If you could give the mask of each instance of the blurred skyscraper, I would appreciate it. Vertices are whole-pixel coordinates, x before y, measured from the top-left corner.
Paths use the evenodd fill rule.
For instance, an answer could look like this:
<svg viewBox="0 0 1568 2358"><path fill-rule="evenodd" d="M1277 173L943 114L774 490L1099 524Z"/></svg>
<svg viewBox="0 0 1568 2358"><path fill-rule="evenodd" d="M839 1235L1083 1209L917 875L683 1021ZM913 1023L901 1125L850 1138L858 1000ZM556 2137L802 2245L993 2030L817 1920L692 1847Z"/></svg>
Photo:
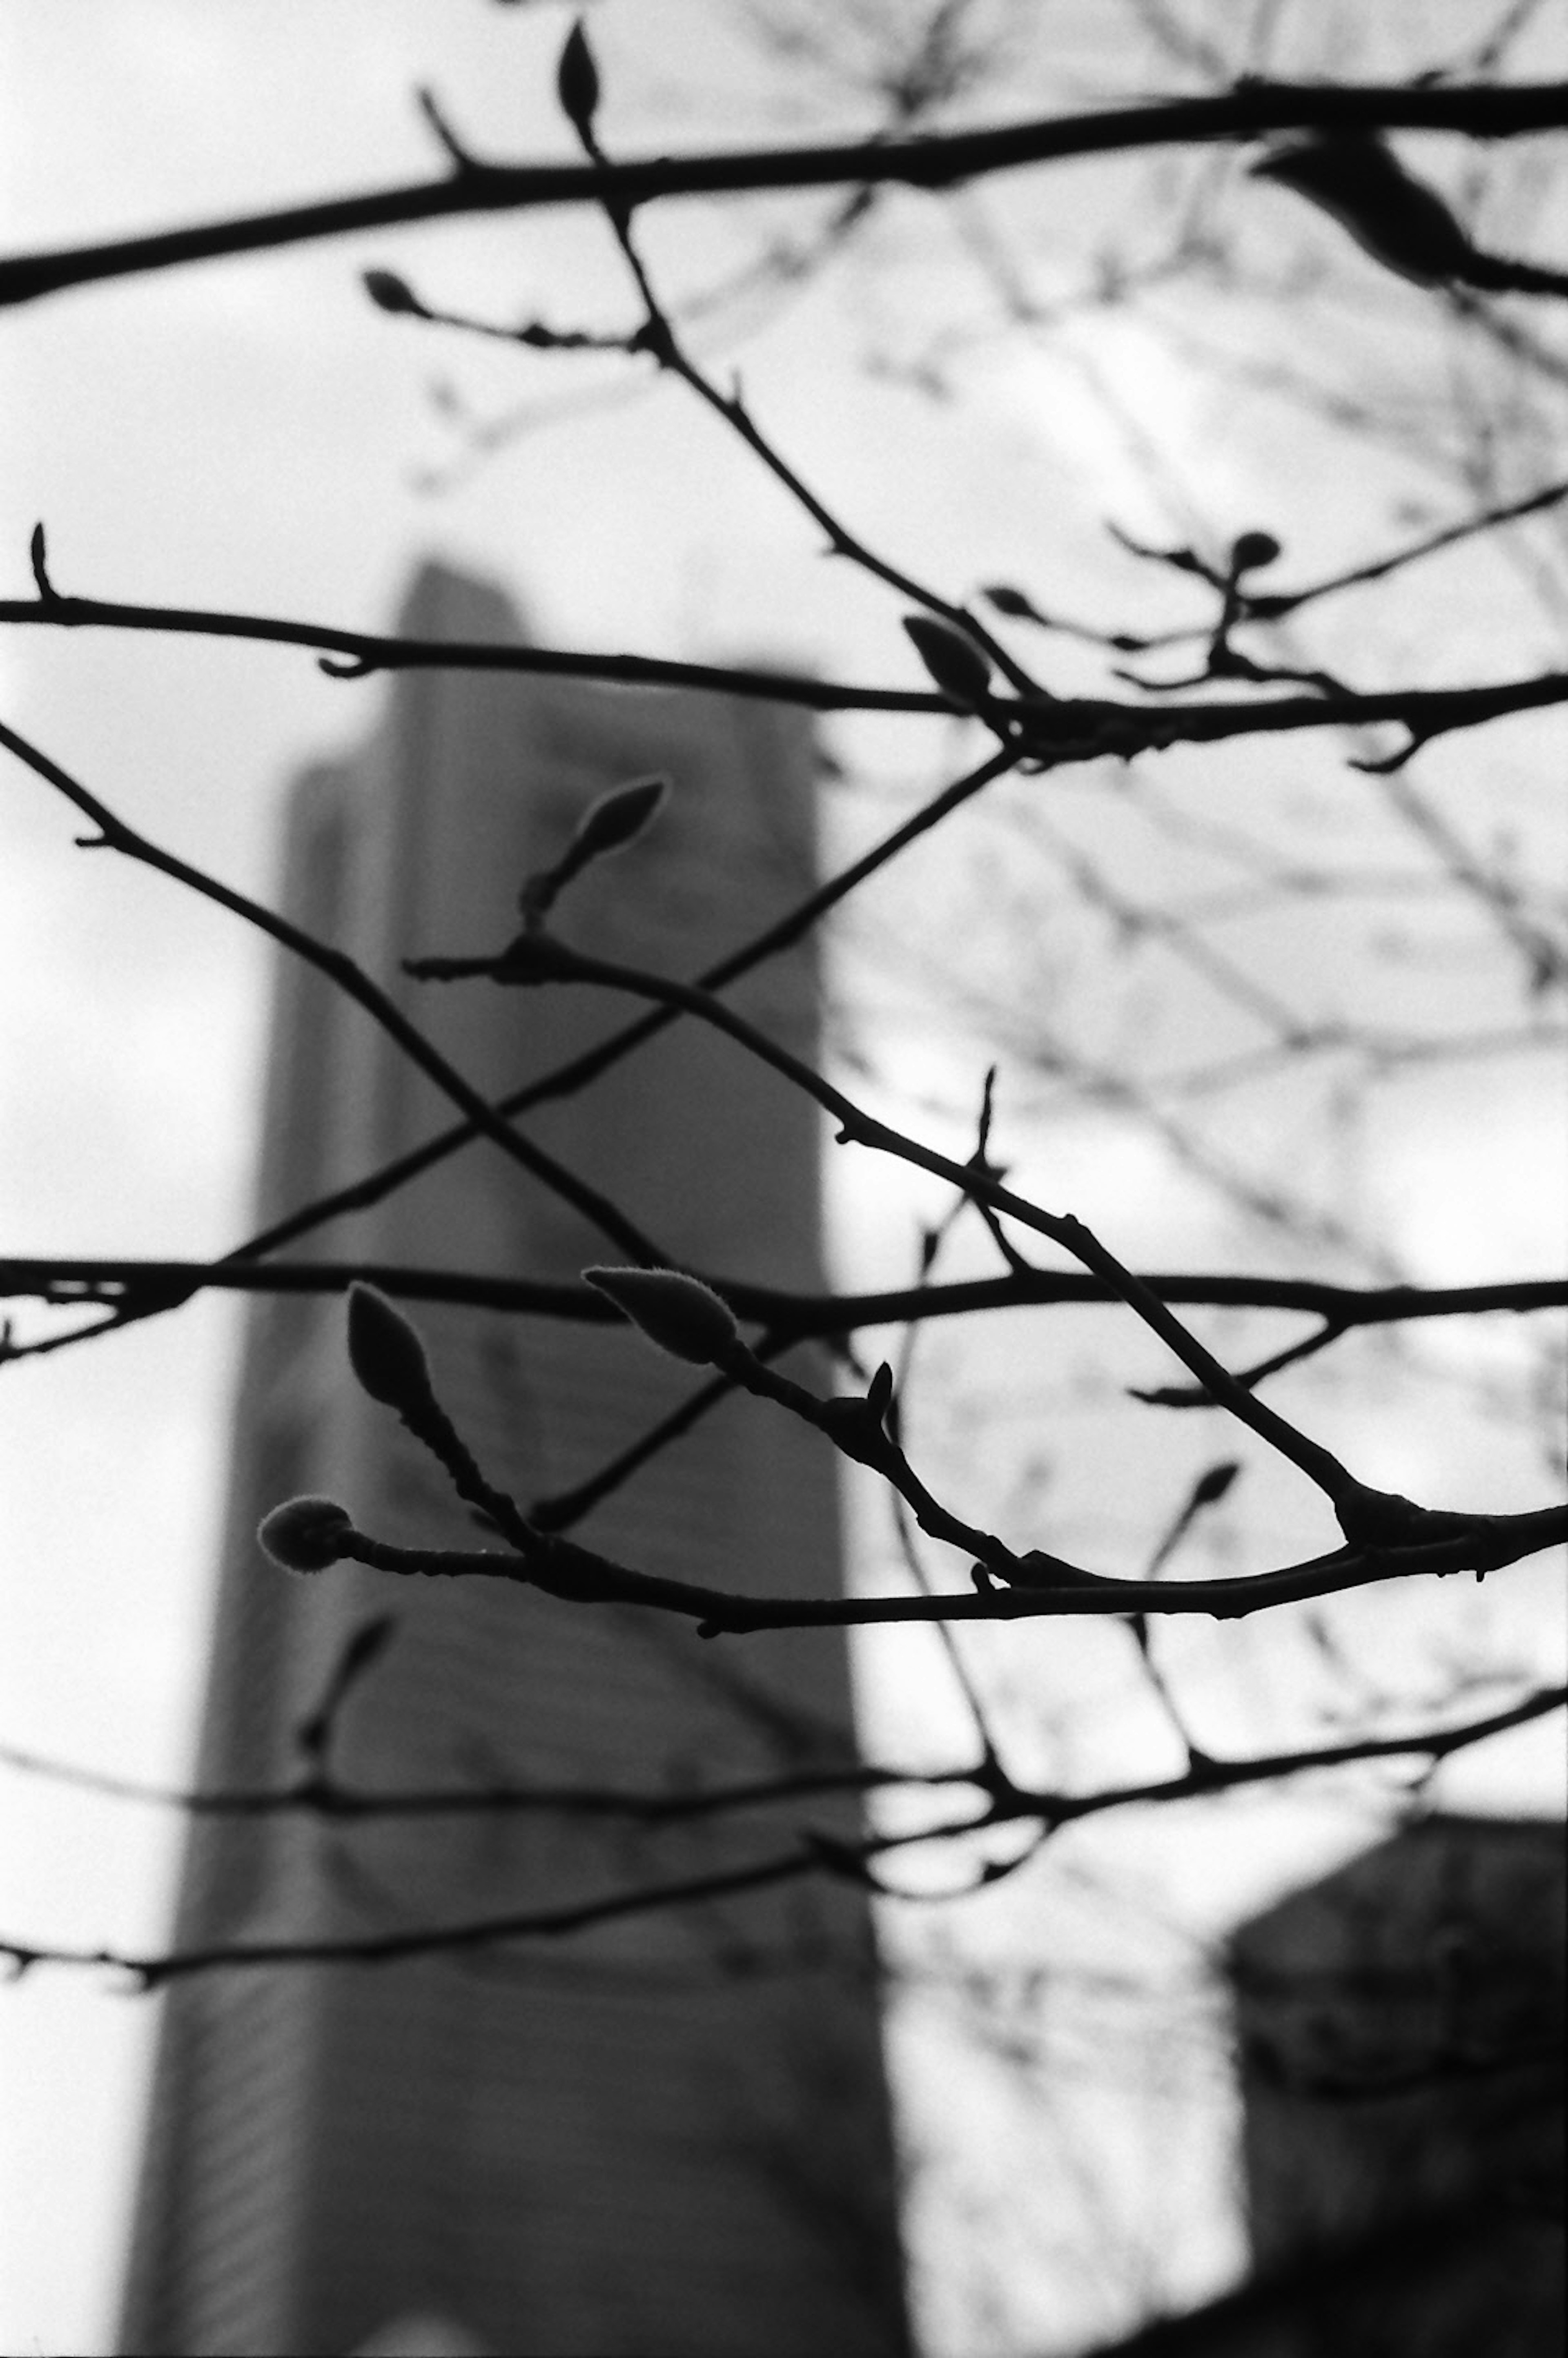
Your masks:
<svg viewBox="0 0 1568 2358"><path fill-rule="evenodd" d="M775 1890L627 1918L563 1942L444 1952L406 1963L229 1970L175 1985L167 1998L122 2331L125 2352L314 2353L430 2349L609 2358L895 2358L905 2334L874 1952L862 1894L784 1882ZM276 1294L250 1312L199 1776L203 1788L279 1790L311 1766L300 1736L356 1628L392 1612L395 1637L340 1713L331 1770L362 1789L483 1788L488 1782L672 1795L853 1757L847 1654L834 1631L709 1643L651 1613L575 1607L494 1584L393 1582L351 1566L295 1583L259 1556L253 1532L266 1508L301 1490L341 1496L365 1530L409 1542L481 1543L438 1469L349 1377L337 1298ZM299 925L353 953L492 1098L605 1035L637 1008L597 994L406 984L405 956L494 949L514 930L520 881L557 854L585 805L606 785L665 770L676 791L652 832L571 888L560 930L600 954L687 977L808 887L813 869L810 730L782 708L503 675L416 670L399 676L364 748L301 779L290 805L284 908ZM800 1802L654 1825L587 1807L330 1820L297 1812L195 1821L183 1872L177 1946L347 1935L557 1906L780 1854L807 1820L843 1832L854 1815ZM819 1285L818 1126L812 1108L727 1043L688 1022L524 1125L679 1259L773 1282ZM593 1510L581 1535L640 1567L742 1589L825 1593L842 1578L834 1466L818 1436L761 1403L730 1400ZM582 1483L694 1387L627 1330L416 1305L444 1401L489 1473L527 1506ZM450 1124L452 1110L380 1033L319 976L289 962L278 974L261 1150L264 1220L379 1167ZM561 1280L622 1251L482 1140L289 1249L319 1258ZM515 641L522 625L501 594L433 568L417 581L398 628L409 638ZM816 965L804 946L762 968L736 1001L808 1055L817 1032Z"/></svg>
<svg viewBox="0 0 1568 2358"><path fill-rule="evenodd" d="M1436 1815L1416 1823L1246 1924L1233 1938L1231 1955L1244 2104L1244 2179L1254 2258L1263 2268L1344 2237L1452 2205L1511 2203L1527 2216L1555 2217L1563 2185L1564 1830L1546 1822Z"/></svg>
<svg viewBox="0 0 1568 2358"><path fill-rule="evenodd" d="M1230 1967L1242 2101L1242 2181L1255 2273L1234 2292L1192 2314L1162 2320L1116 2346L1115 2358L1557 2358L1564 2339L1563 2039L1565 1917L1563 1827L1553 1823L1439 1815L1416 1822L1241 1926L1231 1939Z"/></svg>

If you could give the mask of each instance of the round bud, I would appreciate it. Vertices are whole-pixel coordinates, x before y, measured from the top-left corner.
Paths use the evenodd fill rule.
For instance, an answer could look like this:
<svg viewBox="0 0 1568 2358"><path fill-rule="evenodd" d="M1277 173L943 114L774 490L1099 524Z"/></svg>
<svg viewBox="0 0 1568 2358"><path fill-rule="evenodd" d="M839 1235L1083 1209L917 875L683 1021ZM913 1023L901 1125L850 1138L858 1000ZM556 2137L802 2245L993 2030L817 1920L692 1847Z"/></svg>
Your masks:
<svg viewBox="0 0 1568 2358"><path fill-rule="evenodd" d="M1282 553L1281 544L1273 535L1262 531L1254 530L1242 533L1235 542L1231 553L1230 564L1233 576L1266 567L1275 562Z"/></svg>
<svg viewBox="0 0 1568 2358"><path fill-rule="evenodd" d="M337 1502L324 1496L300 1496L272 1509L259 1526L256 1537L265 1552L283 1568L302 1575L322 1572L343 1556L342 1540L354 1529L349 1512Z"/></svg>

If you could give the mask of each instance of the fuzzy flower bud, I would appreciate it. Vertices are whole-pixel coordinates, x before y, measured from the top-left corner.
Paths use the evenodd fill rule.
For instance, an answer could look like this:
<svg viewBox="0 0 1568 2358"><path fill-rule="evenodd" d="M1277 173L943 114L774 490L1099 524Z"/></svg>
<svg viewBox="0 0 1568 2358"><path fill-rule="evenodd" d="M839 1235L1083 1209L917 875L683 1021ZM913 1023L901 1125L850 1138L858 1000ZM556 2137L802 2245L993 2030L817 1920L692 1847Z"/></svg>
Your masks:
<svg viewBox="0 0 1568 2358"><path fill-rule="evenodd" d="M422 1339L412 1324L378 1288L357 1280L350 1288L348 1299L348 1351L352 1370L366 1394L403 1413L417 1412L431 1404L433 1394L428 1363Z"/></svg>
<svg viewBox="0 0 1568 2358"><path fill-rule="evenodd" d="M697 1278L675 1271L632 1268L592 1267L582 1271L585 1281L607 1296L651 1343L690 1364L719 1364L739 1340L738 1325L730 1308L714 1291Z"/></svg>
<svg viewBox="0 0 1568 2358"><path fill-rule="evenodd" d="M271 1509L259 1526L256 1537L265 1552L283 1568L301 1575L322 1572L343 1555L341 1541L353 1530L349 1512L336 1501L322 1496L299 1496Z"/></svg>
<svg viewBox="0 0 1568 2358"><path fill-rule="evenodd" d="M935 685L946 694L968 708L982 702L989 690L991 665L982 651L967 633L942 618L930 615L903 616L903 626Z"/></svg>

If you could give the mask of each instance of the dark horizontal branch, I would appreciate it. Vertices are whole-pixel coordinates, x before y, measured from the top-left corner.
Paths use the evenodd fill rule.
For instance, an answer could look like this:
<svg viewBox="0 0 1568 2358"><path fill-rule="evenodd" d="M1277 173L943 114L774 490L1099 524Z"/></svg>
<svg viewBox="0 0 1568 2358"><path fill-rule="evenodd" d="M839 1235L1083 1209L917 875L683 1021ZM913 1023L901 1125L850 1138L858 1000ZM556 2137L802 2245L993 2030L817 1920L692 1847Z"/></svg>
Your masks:
<svg viewBox="0 0 1568 2358"><path fill-rule="evenodd" d="M661 687L765 700L823 711L949 712L948 700L930 691L884 689L752 668L734 668L620 654L588 653L529 645L406 639L352 631L291 619L207 610L142 605L51 593L45 598L0 600L0 625L120 631L213 637L310 648L343 661L322 665L336 676L357 677L382 672L438 667L590 679L620 686Z"/></svg>
<svg viewBox="0 0 1568 2358"><path fill-rule="evenodd" d="M1282 84L1250 81L1220 95L1145 101L1130 106L980 129L893 139L855 139L810 147L646 157L606 166L583 163L504 166L467 159L441 178L164 232L0 260L0 306L21 304L71 286L395 225L465 215L574 205L638 206L674 198L730 196L753 190L895 183L937 190L981 177L1093 155L1161 146L1237 142L1292 129L1411 129L1497 140L1548 131L1568 124L1568 82L1450 86Z"/></svg>
<svg viewBox="0 0 1568 2358"><path fill-rule="evenodd" d="M330 1773L312 1774L276 1788L186 1789L160 1785L59 1761L12 1746L0 1744L0 1766L102 1799L164 1807L195 1817L249 1819L287 1815L317 1816L338 1823L490 1814L617 1819L650 1825L682 1823L831 1794L865 1794L890 1788L969 1785L976 1779L968 1769L908 1770L860 1764L831 1768L795 1770L728 1784L673 1789L520 1783L499 1777L481 1784L377 1789L358 1787Z"/></svg>
<svg viewBox="0 0 1568 2358"><path fill-rule="evenodd" d="M1447 1577L1468 1572L1479 1577L1568 1541L1568 1504L1497 1516L1422 1509L1392 1498L1412 1537L1399 1544L1347 1544L1323 1555L1271 1571L1188 1582L1122 1578L1087 1573L1047 1557L993 1550L1018 1585L985 1585L968 1593L880 1597L746 1595L635 1571L571 1541L531 1538L527 1556L493 1550L455 1551L400 1547L350 1528L337 1541L340 1556L398 1577L493 1580L535 1589L580 1604L637 1604L696 1620L703 1637L801 1627L842 1627L1141 1614L1237 1619L1264 1610L1406 1577Z"/></svg>
<svg viewBox="0 0 1568 2358"><path fill-rule="evenodd" d="M1198 1758L1178 1776L1074 1796L1001 1785L986 1812L959 1824L944 1823L855 1844L828 1843L806 1833L788 1850L746 1866L665 1884L651 1883L586 1902L348 1939L221 1944L158 1956L52 1946L0 1938L0 1953L18 1974L40 1963L114 1968L131 1974L144 1990L211 1970L302 1963L385 1963L433 1953L494 1946L523 1939L559 1938L606 1921L690 1904L817 1874L855 1875L879 1852L932 1840L954 1840L1018 1819L1037 1818L1045 1833L1066 1823L1139 1803L1168 1803L1362 1761L1415 1755L1437 1760L1560 1708L1568 1701L1568 1687L1536 1690L1511 1706L1467 1723L1392 1737L1368 1737L1246 1759ZM971 1781L989 1789L997 1782L981 1769L971 1778L960 1772L920 1777L920 1783Z"/></svg>
<svg viewBox="0 0 1568 2358"><path fill-rule="evenodd" d="M115 1307L146 1300L181 1301L207 1289L261 1293L339 1294L357 1279L371 1282L395 1298L451 1303L594 1324L620 1325L620 1315L602 1294L581 1283L511 1278L361 1261L221 1261L7 1256L0 1259L0 1300L38 1299L57 1307ZM1110 1304L1117 1297L1098 1280L1084 1272L1021 1269L993 1277L852 1293L800 1294L711 1273L707 1277L740 1316L797 1340L931 1318L1055 1304ZM1523 1314L1568 1305L1568 1277L1504 1281L1450 1287L1353 1287L1298 1277L1156 1271L1141 1276L1146 1289L1165 1302L1193 1306L1301 1313L1330 1319L1342 1328L1501 1312Z"/></svg>
<svg viewBox="0 0 1568 2358"><path fill-rule="evenodd" d="M1179 744L1211 743L1255 734L1289 733L1325 728L1356 729L1385 724L1402 726L1418 741L1568 701L1568 673L1555 672L1523 679L1449 688L1397 688L1364 693L1320 694L1186 703L1138 704L1108 699L990 700L985 716L1009 725L1011 741L1020 752L1056 766L1065 762L1111 756L1122 759Z"/></svg>
<svg viewBox="0 0 1568 2358"><path fill-rule="evenodd" d="M615 1818L656 1824L734 1813L824 1795L967 1786L996 1792L1007 1815L1039 1815L1055 1825L1140 1801L1184 1798L1224 1787L1420 1752L1438 1758L1542 1716L1568 1704L1568 1686L1535 1689L1513 1704L1480 1718L1401 1736L1350 1737L1331 1745L1227 1760L1206 1752L1178 1777L1104 1788L1079 1794L1022 1785L998 1775L992 1756L972 1766L922 1770L864 1763L841 1768L787 1771L723 1785L678 1790L513 1783L502 1779L477 1785L428 1788L360 1788L326 1774L276 1788L190 1790L152 1784L0 1745L0 1765L97 1797L167 1808L192 1816L231 1818L310 1815L348 1822L454 1815L497 1814Z"/></svg>
<svg viewBox="0 0 1568 2358"><path fill-rule="evenodd" d="M952 712L953 699L928 690L891 689L760 670L681 663L616 653L397 639L282 618L199 609L151 607L60 595L51 589L36 599L0 600L0 625L100 628L206 636L315 648L343 657L346 676L411 667L493 670L598 680L611 685L660 687L780 702L824 711ZM1216 742L1252 734L1397 724L1420 741L1568 700L1568 673L1549 673L1530 678L1448 688L1397 687L1370 692L1161 703L1105 698L992 698L983 717L1003 728L1014 752L1056 764L1105 756L1122 758L1178 744Z"/></svg>
<svg viewBox="0 0 1568 2358"><path fill-rule="evenodd" d="M887 689L754 669L689 664L615 653L401 639L283 618L197 609L148 606L61 595L51 587L35 599L0 600L0 624L192 634L313 648L343 657L350 675L406 668L490 669L754 698L827 711L873 710L942 713L953 710L951 698L925 690ZM1244 734L1397 724L1422 739L1568 699L1568 674L1553 673L1525 679L1438 689L1406 687L1364 693L1160 704L1104 698L992 699L986 715L1008 725L1021 749L1053 763L1110 754L1120 758L1176 744L1219 741Z"/></svg>

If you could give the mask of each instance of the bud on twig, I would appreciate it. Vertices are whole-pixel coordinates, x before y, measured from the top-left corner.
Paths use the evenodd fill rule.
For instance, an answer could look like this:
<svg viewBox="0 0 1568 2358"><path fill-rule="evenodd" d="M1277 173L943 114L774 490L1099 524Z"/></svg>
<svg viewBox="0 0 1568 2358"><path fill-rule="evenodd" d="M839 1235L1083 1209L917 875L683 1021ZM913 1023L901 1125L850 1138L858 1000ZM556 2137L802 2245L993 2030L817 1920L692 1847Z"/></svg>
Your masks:
<svg viewBox="0 0 1568 2358"><path fill-rule="evenodd" d="M1228 1460L1217 1462L1200 1476L1191 1495L1190 1510L1195 1511L1217 1503L1225 1497L1242 1470L1239 1462Z"/></svg>
<svg viewBox="0 0 1568 2358"><path fill-rule="evenodd" d="M1376 262L1421 286L1464 278L1476 252L1446 201L1433 189L1407 172L1390 148L1371 133L1310 132L1274 148L1250 168L1253 176L1275 180L1333 216Z"/></svg>
<svg viewBox="0 0 1568 2358"><path fill-rule="evenodd" d="M587 808L578 824L568 849L578 866L622 848L640 835L652 822L669 794L669 778L656 774L602 792Z"/></svg>
<svg viewBox="0 0 1568 2358"><path fill-rule="evenodd" d="M265 1552L282 1567L301 1575L322 1572L342 1557L341 1539L353 1530L349 1511L330 1498L311 1495L296 1498L271 1509L258 1528L257 1539Z"/></svg>
<svg viewBox="0 0 1568 2358"><path fill-rule="evenodd" d="M600 98L600 77L581 17L574 23L563 46L557 65L557 90L562 109L585 146L591 142L592 125Z"/></svg>
<svg viewBox="0 0 1568 2358"><path fill-rule="evenodd" d="M913 615L903 617L903 625L935 683L948 696L969 708L979 704L988 696L991 665L978 645L960 629L938 616Z"/></svg>
<svg viewBox="0 0 1568 2358"><path fill-rule="evenodd" d="M981 593L998 611L1011 618L1022 620L1041 620L1033 601L1023 591L1010 584L995 583L985 586Z"/></svg>
<svg viewBox="0 0 1568 2358"><path fill-rule="evenodd" d="M357 1280L350 1288L348 1301L348 1352L352 1369L361 1385L371 1397L398 1411L400 1414L418 1413L431 1405L434 1398L427 1354L420 1336L411 1322L376 1287Z"/></svg>
<svg viewBox="0 0 1568 2358"><path fill-rule="evenodd" d="M407 282L397 274L378 266L363 272L362 282L366 292L376 306L386 313L426 317L425 308Z"/></svg>
<svg viewBox="0 0 1568 2358"><path fill-rule="evenodd" d="M607 790L595 798L582 814L563 854L552 866L527 877L519 894L519 909L530 926L539 926L565 886L595 860L626 847L650 826L668 795L670 782L665 775L656 774Z"/></svg>
<svg viewBox="0 0 1568 2358"><path fill-rule="evenodd" d="M585 1281L608 1297L653 1344L690 1364L719 1364L739 1341L738 1325L727 1303L701 1280L676 1271L633 1268L591 1267L582 1271Z"/></svg>
<svg viewBox="0 0 1568 2358"><path fill-rule="evenodd" d="M1231 550L1230 570L1234 579L1247 572L1261 568L1275 562L1282 553L1281 544L1272 535L1256 530L1243 533L1236 540Z"/></svg>

